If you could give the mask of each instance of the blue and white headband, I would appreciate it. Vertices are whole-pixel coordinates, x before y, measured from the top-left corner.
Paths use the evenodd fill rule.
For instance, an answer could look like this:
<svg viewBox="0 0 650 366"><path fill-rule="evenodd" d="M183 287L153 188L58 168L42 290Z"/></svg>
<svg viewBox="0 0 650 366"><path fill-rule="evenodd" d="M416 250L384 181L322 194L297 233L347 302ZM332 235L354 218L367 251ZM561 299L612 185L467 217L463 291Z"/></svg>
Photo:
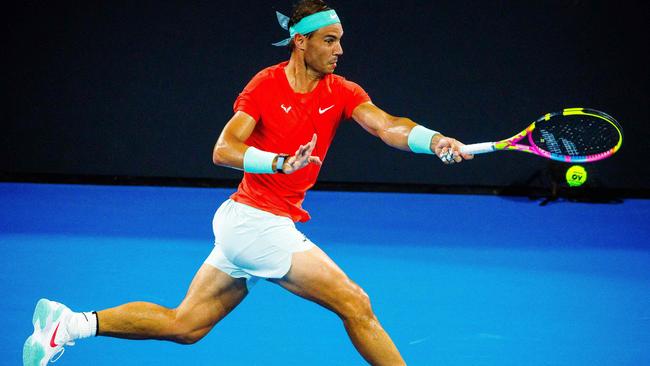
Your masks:
<svg viewBox="0 0 650 366"><path fill-rule="evenodd" d="M296 24L289 28L288 25L290 18L276 11L276 15L279 23L282 28L289 31L289 37L281 41L271 44L274 46L287 46L296 34L300 34L304 35L326 26L333 24L340 23L340 19L334 10L326 10L304 17Z"/></svg>

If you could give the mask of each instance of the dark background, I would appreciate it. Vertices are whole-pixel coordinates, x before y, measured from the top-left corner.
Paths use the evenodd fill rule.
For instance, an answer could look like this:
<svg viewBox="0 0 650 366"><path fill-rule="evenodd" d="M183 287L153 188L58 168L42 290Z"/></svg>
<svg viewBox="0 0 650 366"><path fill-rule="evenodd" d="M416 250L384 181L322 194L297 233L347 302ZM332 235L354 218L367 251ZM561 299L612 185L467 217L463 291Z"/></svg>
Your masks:
<svg viewBox="0 0 650 366"><path fill-rule="evenodd" d="M241 176L240 172L211 165L211 152L215 141L232 112L232 104L239 91L258 70L289 58L286 49L269 46L287 35L276 23L274 10L290 13L290 1L173 1L47 2L25 1L5 9L7 42L3 78L6 105L2 125L0 171L6 181L28 176L120 177L171 178L188 181L232 182ZM336 72L362 85L377 105L392 114L407 116L422 124L469 143L510 137L542 114L568 107L588 107L603 110L617 118L624 128L625 137L621 151L611 159L588 165L589 187L649 192L650 166L643 161L649 152L648 31L648 1L566 1L444 1L434 2L330 1L344 23L343 55ZM430 156L413 155L388 148L351 121L342 125L319 178L325 182L426 186L471 187L544 186L552 180L561 181L567 166L525 154L505 152L479 156L472 162L446 167Z"/></svg>

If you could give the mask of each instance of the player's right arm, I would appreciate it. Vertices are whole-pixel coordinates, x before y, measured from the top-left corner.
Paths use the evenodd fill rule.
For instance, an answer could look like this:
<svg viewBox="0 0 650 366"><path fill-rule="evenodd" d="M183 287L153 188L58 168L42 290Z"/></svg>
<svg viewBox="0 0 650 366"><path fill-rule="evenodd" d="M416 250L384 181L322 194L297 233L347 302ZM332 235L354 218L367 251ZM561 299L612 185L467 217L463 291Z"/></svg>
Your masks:
<svg viewBox="0 0 650 366"><path fill-rule="evenodd" d="M243 170L244 165L243 161L245 152L250 147L244 143L252 133L256 124L256 120L246 113L238 110L228 122L222 131L213 149L212 160L215 165L223 166Z"/></svg>
<svg viewBox="0 0 650 366"><path fill-rule="evenodd" d="M256 124L256 120L246 113L241 111L237 111L223 129L214 147L212 157L213 163L216 165L234 168L240 170L244 170L244 163L246 152L251 146L245 144L245 142L253 132ZM322 163L319 157L311 155L316 145L317 136L314 134L309 142L299 147L294 155L287 158L282 166L282 171L286 174L290 174L304 167L309 164L321 165ZM275 167L279 156L275 155L270 166Z"/></svg>

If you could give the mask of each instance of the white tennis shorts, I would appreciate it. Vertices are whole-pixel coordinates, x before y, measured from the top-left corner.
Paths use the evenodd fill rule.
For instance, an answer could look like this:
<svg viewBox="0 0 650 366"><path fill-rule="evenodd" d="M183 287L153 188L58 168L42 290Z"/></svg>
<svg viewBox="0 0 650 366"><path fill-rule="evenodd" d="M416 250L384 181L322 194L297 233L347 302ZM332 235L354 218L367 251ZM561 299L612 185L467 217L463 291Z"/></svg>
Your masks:
<svg viewBox="0 0 650 366"><path fill-rule="evenodd" d="M215 238L214 248L204 263L211 265L235 278L246 278L249 289L260 278L281 278L290 270L292 253L310 250L315 245L303 234L297 230L294 223L290 218L277 215L228 199L217 210L213 219L213 230Z"/></svg>

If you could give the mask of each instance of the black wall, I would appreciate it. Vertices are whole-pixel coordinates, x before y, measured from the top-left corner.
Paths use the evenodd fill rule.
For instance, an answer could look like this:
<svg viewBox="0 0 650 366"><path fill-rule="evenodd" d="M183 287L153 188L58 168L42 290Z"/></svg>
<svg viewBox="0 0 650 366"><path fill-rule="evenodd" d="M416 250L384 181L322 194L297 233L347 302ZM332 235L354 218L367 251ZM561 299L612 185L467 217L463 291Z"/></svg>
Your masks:
<svg viewBox="0 0 650 366"><path fill-rule="evenodd" d="M3 53L6 61L3 80L6 106L2 124L0 171L6 175L25 173L235 179L242 173L211 165L211 151L215 140L231 114L235 96L259 69L289 58L286 50L269 44L287 36L276 23L274 11L290 12L289 1L216 1L54 2L26 2L6 8L8 44ZM508 137L546 112L580 106L601 109L616 117L626 130L622 151L611 159L587 166L592 186L628 189L649 189L650 167L642 159L649 154L648 1L591 1L569 0L565 1L448 1L432 2L332 1L344 24L344 55L336 72L362 85L376 104L392 114L405 116L468 143ZM504 152L477 157L473 162L445 168L433 158L405 153L385 147L352 121L342 125L321 174L321 181L395 183L471 186L502 186L540 182L533 177L548 170L564 171L563 165L519 153Z"/></svg>

